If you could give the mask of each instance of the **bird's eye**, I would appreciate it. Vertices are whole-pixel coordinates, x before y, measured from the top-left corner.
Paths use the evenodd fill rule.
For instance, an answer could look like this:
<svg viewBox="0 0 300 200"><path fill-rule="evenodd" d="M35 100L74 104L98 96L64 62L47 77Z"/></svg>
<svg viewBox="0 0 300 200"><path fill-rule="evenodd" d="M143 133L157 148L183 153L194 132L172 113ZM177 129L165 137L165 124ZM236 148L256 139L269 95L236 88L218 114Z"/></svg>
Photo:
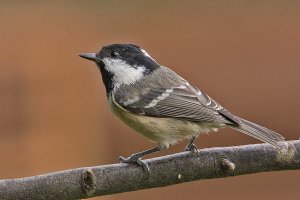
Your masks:
<svg viewBox="0 0 300 200"><path fill-rule="evenodd" d="M119 56L120 54L118 52L114 51L111 52L111 57L115 58Z"/></svg>

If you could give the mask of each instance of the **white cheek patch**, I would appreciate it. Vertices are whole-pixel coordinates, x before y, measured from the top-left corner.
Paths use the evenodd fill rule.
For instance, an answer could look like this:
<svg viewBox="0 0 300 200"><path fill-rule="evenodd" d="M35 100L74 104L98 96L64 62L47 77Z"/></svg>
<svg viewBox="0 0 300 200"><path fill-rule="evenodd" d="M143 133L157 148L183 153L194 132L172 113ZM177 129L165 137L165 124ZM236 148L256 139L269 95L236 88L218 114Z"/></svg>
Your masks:
<svg viewBox="0 0 300 200"><path fill-rule="evenodd" d="M144 66L132 66L123 61L119 59L115 59L105 58L102 61L104 62L106 70L114 75L113 78L114 85L117 89L120 85L126 85L131 84L139 80L143 77L143 74L146 70Z"/></svg>
<svg viewBox="0 0 300 200"><path fill-rule="evenodd" d="M167 89L166 92L163 93L155 99L153 100L146 106L143 108L150 108L156 106L158 103L159 102L163 100L169 96L173 91L173 89Z"/></svg>

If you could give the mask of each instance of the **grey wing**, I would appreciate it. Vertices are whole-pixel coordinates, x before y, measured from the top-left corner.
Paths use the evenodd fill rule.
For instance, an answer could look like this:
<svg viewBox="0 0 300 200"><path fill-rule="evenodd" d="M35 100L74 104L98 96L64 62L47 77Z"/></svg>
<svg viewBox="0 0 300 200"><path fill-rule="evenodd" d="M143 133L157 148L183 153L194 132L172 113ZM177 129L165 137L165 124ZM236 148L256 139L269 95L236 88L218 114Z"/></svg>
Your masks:
<svg viewBox="0 0 300 200"><path fill-rule="evenodd" d="M131 99L124 101L118 101L119 104L127 110L135 114L158 117L164 117L179 118L197 122L210 122L223 124L238 125L238 119L227 111L221 106L204 93L200 92L200 90L190 84L186 81L182 80L176 86L170 87L163 87L163 86L152 88L148 88L147 91L142 94L139 94L139 98Z"/></svg>
<svg viewBox="0 0 300 200"><path fill-rule="evenodd" d="M124 86L124 88L118 90L113 97L118 104L130 112L140 115L171 118L180 118L191 121L200 122L210 122L221 125L222 124L237 130L258 139L276 146L278 141L284 140L284 138L279 134L269 129L235 116L229 112L219 104L207 95L195 87L190 84L175 73L168 69L162 67L161 71L167 72L156 75L154 75L142 83L138 83L134 85Z"/></svg>
<svg viewBox="0 0 300 200"><path fill-rule="evenodd" d="M239 118L232 114L223 107L218 103L203 92L202 92L197 88L193 86L187 82L187 88L194 93L195 93L197 98L202 105L209 109L213 110L217 112L229 121L234 125L238 125L241 122Z"/></svg>

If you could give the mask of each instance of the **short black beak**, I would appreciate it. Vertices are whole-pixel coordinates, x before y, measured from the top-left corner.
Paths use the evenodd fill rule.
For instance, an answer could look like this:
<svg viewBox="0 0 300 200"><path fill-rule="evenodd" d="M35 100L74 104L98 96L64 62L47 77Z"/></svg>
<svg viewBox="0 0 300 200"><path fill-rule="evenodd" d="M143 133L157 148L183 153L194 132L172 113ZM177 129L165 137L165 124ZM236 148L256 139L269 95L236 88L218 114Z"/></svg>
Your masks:
<svg viewBox="0 0 300 200"><path fill-rule="evenodd" d="M99 59L97 58L95 53L83 53L78 55L81 57L89 60L96 61Z"/></svg>

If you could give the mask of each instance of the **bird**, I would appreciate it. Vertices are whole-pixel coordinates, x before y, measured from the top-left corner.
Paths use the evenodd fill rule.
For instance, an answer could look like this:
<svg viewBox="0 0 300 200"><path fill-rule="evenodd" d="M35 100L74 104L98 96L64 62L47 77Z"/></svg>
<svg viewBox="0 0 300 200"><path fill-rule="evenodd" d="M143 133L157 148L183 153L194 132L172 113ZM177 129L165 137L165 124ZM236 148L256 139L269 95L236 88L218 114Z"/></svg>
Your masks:
<svg viewBox="0 0 300 200"><path fill-rule="evenodd" d="M164 150L177 143L185 139L190 140L184 150L194 152L198 150L194 142L197 137L203 133L216 132L222 128L231 128L252 137L277 147L279 141L284 141L284 137L278 133L262 126L241 118L231 113L201 90L169 68L161 65L154 59L142 48L134 44L111 44L102 47L98 53L83 53L78 56L90 60L96 63L101 73L107 96L109 107L113 114L130 127L145 137L156 145L154 148L135 153L126 158L120 156L119 161L124 163L140 165L144 171L149 171L149 167L147 163L140 159L145 155Z"/></svg>

